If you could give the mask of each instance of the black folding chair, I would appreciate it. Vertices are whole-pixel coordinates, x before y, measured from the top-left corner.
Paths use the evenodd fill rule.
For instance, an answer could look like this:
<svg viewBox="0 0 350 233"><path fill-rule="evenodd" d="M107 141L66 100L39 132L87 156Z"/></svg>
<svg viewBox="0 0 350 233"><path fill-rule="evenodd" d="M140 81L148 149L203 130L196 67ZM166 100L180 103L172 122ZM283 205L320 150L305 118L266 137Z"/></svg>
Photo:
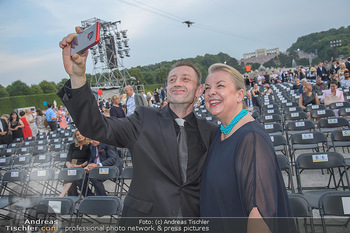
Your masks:
<svg viewBox="0 0 350 233"><path fill-rule="evenodd" d="M327 225L330 226L339 226L339 224L337 225L331 224L333 225L327 224L326 225L326 220L325 216L338 216L337 221L341 217L345 217L346 222L343 226L345 227L343 229L345 233L349 230L348 226L350 221L350 212L349 210L350 206L349 202L350 198L350 191L337 191L333 192L328 192L322 195L319 200L319 210L321 218L323 230L323 232L327 233ZM333 224L334 220L335 219L331 219Z"/></svg>
<svg viewBox="0 0 350 233"><path fill-rule="evenodd" d="M310 204L306 198L303 195L299 194L288 194L290 203L292 209L293 215L296 221L297 229L298 227L298 232L301 232L299 224L299 218L303 218L304 222L304 232L309 232L307 225L308 227L307 219L309 219L311 230L311 232L315 232L313 220L313 215L312 208Z"/></svg>
<svg viewBox="0 0 350 233"><path fill-rule="evenodd" d="M318 208L318 202L322 194L331 191L337 190L340 188L345 191L345 190L349 190L349 179L348 174L346 170L344 158L342 155L336 152L321 152L317 153L306 153L299 155L296 161L296 174L298 186L298 192L304 195L308 200L312 207L313 208ZM313 176L313 180L309 186L306 186L302 181L302 177L311 176L309 175ZM336 176L337 174L340 178L339 184L337 183ZM323 170L327 170L327 174L323 173ZM323 176L319 176L322 174L324 174ZM344 176L345 178L345 183L344 180Z"/></svg>

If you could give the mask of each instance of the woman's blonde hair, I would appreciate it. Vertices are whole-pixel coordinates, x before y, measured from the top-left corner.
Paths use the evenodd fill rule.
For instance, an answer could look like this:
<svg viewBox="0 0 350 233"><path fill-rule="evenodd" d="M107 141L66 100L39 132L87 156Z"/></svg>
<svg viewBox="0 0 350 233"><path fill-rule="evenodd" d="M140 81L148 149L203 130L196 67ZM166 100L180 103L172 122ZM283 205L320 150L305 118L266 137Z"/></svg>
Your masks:
<svg viewBox="0 0 350 233"><path fill-rule="evenodd" d="M75 146L78 147L80 147L80 143L77 139L76 135L79 131L80 134L80 132L77 128L74 132L73 137L75 142ZM84 144L82 145L89 145L90 141L89 138L88 138L84 136L85 138L82 143Z"/></svg>
<svg viewBox="0 0 350 233"><path fill-rule="evenodd" d="M228 72L231 76L237 90L238 90L242 89L244 92L244 96L246 91L245 84L245 82L243 76L234 68L228 65L221 63L216 63L212 65L211 65L208 70L208 75L218 71L223 71Z"/></svg>

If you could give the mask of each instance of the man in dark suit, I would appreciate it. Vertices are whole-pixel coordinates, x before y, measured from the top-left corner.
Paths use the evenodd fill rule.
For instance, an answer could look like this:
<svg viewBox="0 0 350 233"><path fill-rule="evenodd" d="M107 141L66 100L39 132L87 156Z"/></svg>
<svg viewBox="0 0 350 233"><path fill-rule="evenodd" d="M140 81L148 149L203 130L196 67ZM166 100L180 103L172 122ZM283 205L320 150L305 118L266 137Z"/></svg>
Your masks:
<svg viewBox="0 0 350 233"><path fill-rule="evenodd" d="M135 112L136 107L143 106L147 106L147 102L143 95L141 94L134 93L133 87L129 85L127 86L126 86L124 90L127 95L126 106L126 116L129 116Z"/></svg>
<svg viewBox="0 0 350 233"><path fill-rule="evenodd" d="M12 143L12 137L9 133L7 121L1 118L0 121L0 144L7 144L7 145L11 143Z"/></svg>
<svg viewBox="0 0 350 233"><path fill-rule="evenodd" d="M95 167L112 166L116 166L119 170L119 174L121 173L122 169L122 164L116 147L105 144L95 140L91 140L90 151L90 158L89 163L85 168L86 172L89 173L89 171ZM95 188L96 196L105 196L107 195L102 181L94 179L91 179L92 184Z"/></svg>
<svg viewBox="0 0 350 233"><path fill-rule="evenodd" d="M127 217L199 217L199 193L201 176L206 159L210 142L217 131L217 127L204 119L196 116L193 112L194 101L202 95L201 76L199 69L192 63L188 61L181 61L173 65L169 73L167 87L169 104L163 108L138 107L133 114L125 118L110 118L102 116L99 112L94 97L86 80L85 72L87 52L70 56L70 44L76 34L70 34L60 42L60 46L63 50L63 59L66 72L70 75L70 79L58 94L68 109L76 124L83 135L110 145L129 148L132 157L133 167L133 178L127 196L125 197L122 216ZM184 167L179 158L177 136L185 130L187 136L188 160L185 180L183 171ZM186 120L183 128L177 125L178 118ZM81 32L80 28L76 28L77 32ZM181 145L185 145L182 139Z"/></svg>
<svg viewBox="0 0 350 233"><path fill-rule="evenodd" d="M317 70L317 76L321 77L323 82L327 82L329 81L328 74L328 73L325 67L324 67L322 62L320 62L318 67Z"/></svg>

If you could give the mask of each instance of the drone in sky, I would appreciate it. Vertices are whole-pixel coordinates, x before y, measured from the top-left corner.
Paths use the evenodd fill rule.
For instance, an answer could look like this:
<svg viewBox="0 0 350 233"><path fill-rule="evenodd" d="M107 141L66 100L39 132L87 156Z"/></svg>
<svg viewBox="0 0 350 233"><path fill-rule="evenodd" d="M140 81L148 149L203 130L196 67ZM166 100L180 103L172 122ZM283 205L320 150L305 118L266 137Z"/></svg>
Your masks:
<svg viewBox="0 0 350 233"><path fill-rule="evenodd" d="M183 23L187 24L188 28L189 27L193 24L194 24L194 22L188 21L184 21Z"/></svg>

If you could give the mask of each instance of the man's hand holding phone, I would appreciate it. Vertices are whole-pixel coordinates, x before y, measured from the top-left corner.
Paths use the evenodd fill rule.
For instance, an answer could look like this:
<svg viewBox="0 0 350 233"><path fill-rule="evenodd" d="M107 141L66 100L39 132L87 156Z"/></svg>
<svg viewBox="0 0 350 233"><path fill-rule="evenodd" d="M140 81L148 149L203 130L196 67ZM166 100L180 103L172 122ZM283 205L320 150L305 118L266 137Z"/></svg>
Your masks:
<svg viewBox="0 0 350 233"><path fill-rule="evenodd" d="M76 33L72 33L63 38L59 44L60 48L62 48L62 54L65 71L67 72L70 77L71 81L71 87L74 89L78 88L82 86L86 83L86 78L85 74L86 68L86 63L88 52L88 50L85 51L80 53L76 53L71 56L71 44L74 38L79 34L83 32L79 27L75 27Z"/></svg>

